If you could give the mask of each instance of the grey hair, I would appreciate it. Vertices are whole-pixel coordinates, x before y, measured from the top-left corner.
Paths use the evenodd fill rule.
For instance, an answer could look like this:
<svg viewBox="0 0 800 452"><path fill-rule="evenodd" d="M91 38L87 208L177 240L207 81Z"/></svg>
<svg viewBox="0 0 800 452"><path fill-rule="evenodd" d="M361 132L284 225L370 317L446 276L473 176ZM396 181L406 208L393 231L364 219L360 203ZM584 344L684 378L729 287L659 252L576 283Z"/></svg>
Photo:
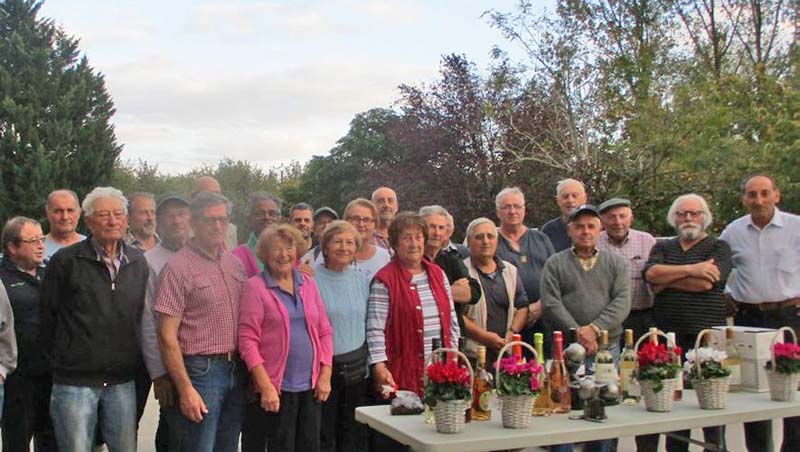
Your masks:
<svg viewBox="0 0 800 452"><path fill-rule="evenodd" d="M7 247L10 242L18 243L21 239L20 233L22 228L27 224L32 224L40 227L40 222L30 218L22 216L15 216L7 221L2 231L2 235L0 239L0 243L2 243L2 250L8 251Z"/></svg>
<svg viewBox="0 0 800 452"><path fill-rule="evenodd" d="M134 192L128 196L128 201L132 204L134 200L138 198L146 198L151 200L155 202L155 198L153 194L145 192Z"/></svg>
<svg viewBox="0 0 800 452"><path fill-rule="evenodd" d="M75 202L76 206L80 209L80 201L78 196L73 190L67 189L58 189L49 193L47 200L47 205L46 209L50 210L49 209L49 205L53 198L59 195L67 194L72 197Z"/></svg>
<svg viewBox="0 0 800 452"><path fill-rule="evenodd" d="M219 205L225 205L227 215L231 215L232 204L225 196L211 192L205 191L201 191L194 197L190 203L190 213L192 218L197 219L202 219L203 211L207 208Z"/></svg>
<svg viewBox="0 0 800 452"><path fill-rule="evenodd" d="M695 200L700 204L703 211L703 232L712 224L713 220L710 209L705 199L700 195L693 193L685 194L678 197L674 200L667 214L667 221L673 228L677 228L676 223L674 218L680 204L685 201L690 200Z"/></svg>
<svg viewBox="0 0 800 452"><path fill-rule="evenodd" d="M558 181L556 189L557 196L565 189L567 185L573 184L578 184L585 193L585 185L580 181L570 178Z"/></svg>
<svg viewBox="0 0 800 452"><path fill-rule="evenodd" d="M294 211L301 210L308 210L313 212L313 207L307 203L303 202L301 202L294 204L290 209L290 217Z"/></svg>
<svg viewBox="0 0 800 452"><path fill-rule="evenodd" d="M501 208L500 202L502 198L506 196L506 195L515 194L522 196L524 204L525 195L519 187L513 186L515 187L507 187L501 190L495 197L495 204L497 209Z"/></svg>
<svg viewBox="0 0 800 452"><path fill-rule="evenodd" d="M96 187L89 193L85 197L82 204L82 208L86 216L92 216L94 212L94 206L97 200L104 198L109 198L119 200L121 203L125 214L128 215L128 201L121 191L113 187Z"/></svg>
<svg viewBox="0 0 800 452"><path fill-rule="evenodd" d="M454 229L454 217L448 212L446 217L447 219L448 227L452 229Z"/></svg>
<svg viewBox="0 0 800 452"><path fill-rule="evenodd" d="M446 209L439 205L430 205L428 206L424 206L420 208L418 214L424 218L428 219L427 218L433 215L439 215L443 217L447 220L449 214Z"/></svg>
<svg viewBox="0 0 800 452"><path fill-rule="evenodd" d="M258 203L265 201L271 201L275 203L279 212L281 211L283 202L278 196L270 192L264 191L259 191L251 194L249 198L250 206L250 210L253 211Z"/></svg>
<svg viewBox="0 0 800 452"><path fill-rule="evenodd" d="M472 237L475 228L483 224L491 224L495 228L497 227L495 223L491 220L485 217L479 217L479 218L472 220L469 224L466 229L466 237L468 238Z"/></svg>
<svg viewBox="0 0 800 452"><path fill-rule="evenodd" d="M760 172L756 172L758 173L753 173L749 174L741 180L740 187L742 194L746 194L746 186L749 181L756 177L762 177L767 179L771 182L773 190L778 190L778 185L775 179L770 175L766 173Z"/></svg>

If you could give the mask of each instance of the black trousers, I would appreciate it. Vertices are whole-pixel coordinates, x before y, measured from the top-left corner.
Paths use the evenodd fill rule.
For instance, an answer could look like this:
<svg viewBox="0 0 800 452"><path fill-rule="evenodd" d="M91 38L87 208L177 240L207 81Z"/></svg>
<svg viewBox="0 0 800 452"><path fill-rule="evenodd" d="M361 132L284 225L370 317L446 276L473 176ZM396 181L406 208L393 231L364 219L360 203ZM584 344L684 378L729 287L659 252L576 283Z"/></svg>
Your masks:
<svg viewBox="0 0 800 452"><path fill-rule="evenodd" d="M58 451L49 411L49 406L52 383L51 375L35 376L28 376L12 373L5 382L5 394L3 406L2 433L3 452L28 452L30 441L34 440L34 451L39 452Z"/></svg>
<svg viewBox="0 0 800 452"><path fill-rule="evenodd" d="M734 320L736 325L770 328L779 328L785 326L789 326L793 328L796 334L800 332L800 316L797 308L792 307L771 311L762 311L755 307L749 307L739 304L739 309ZM770 452L774 450L771 421L759 421L744 424L746 445L749 452ZM785 452L800 451L800 416L783 418L783 441L780 451Z"/></svg>
<svg viewBox="0 0 800 452"><path fill-rule="evenodd" d="M314 398L313 390L299 392L282 391L280 397L280 410L276 413L272 413L262 410L259 414L260 424L267 434L267 451L272 452L320 452L320 443L321 403Z"/></svg>
<svg viewBox="0 0 800 452"><path fill-rule="evenodd" d="M264 418L263 420L264 410L261 408L257 398L256 401L247 403L242 426L241 441L241 446L242 452L265 452L267 444L267 431L264 425Z"/></svg>
<svg viewBox="0 0 800 452"><path fill-rule="evenodd" d="M365 405L367 385L365 380L347 385L341 375L333 374L331 381L332 390L328 400L322 404L322 423L320 437L320 451L325 452L361 452L366 449L365 428L355 420L355 408Z"/></svg>

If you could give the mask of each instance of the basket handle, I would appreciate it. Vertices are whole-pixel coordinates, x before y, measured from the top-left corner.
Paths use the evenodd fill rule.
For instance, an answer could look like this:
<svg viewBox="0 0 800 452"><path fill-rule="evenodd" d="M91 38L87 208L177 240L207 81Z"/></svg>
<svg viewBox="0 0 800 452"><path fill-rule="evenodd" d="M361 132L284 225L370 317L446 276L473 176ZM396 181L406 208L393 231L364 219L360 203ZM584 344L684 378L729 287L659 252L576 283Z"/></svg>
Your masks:
<svg viewBox="0 0 800 452"><path fill-rule="evenodd" d="M648 331L648 332L644 334L639 338L635 344L634 349L634 351L638 351L638 349L640 345L644 339L649 337L653 334L652 333ZM674 348L677 344L674 343L674 341L670 340L668 336L663 332L661 330L657 330L656 334L659 336L664 337L668 343L668 344L672 343L671 344Z"/></svg>
<svg viewBox="0 0 800 452"><path fill-rule="evenodd" d="M695 353L695 358L694 363L697 373L699 381L703 379L701 370L701 366L699 358L699 354L698 350L703 337L708 333L712 339L713 337L713 330L709 329L704 329L699 332L695 341L695 348L694 346Z"/></svg>
<svg viewBox="0 0 800 452"><path fill-rule="evenodd" d="M425 369L423 373L423 386L427 385L428 381L427 369L432 363L434 358L438 357L441 353L454 353L457 357L464 361L469 372L469 377L470 399L471 399L472 389L474 386L474 371L467 357L463 353L456 349L443 347L435 350L431 353L426 362Z"/></svg>
<svg viewBox="0 0 800 452"><path fill-rule="evenodd" d="M538 354L534 348L526 342L520 341L510 341L500 349L495 364L495 383L496 387L499 387L500 375L500 362L502 358L509 348L515 345L521 345L525 347L534 354L534 358L538 361Z"/></svg>
<svg viewBox="0 0 800 452"><path fill-rule="evenodd" d="M775 344L777 343L779 338L783 338L784 337L782 333L785 331L789 331L792 338L794 344L797 344L798 340L793 328L785 326L778 329L775 334L773 338L772 343L770 348L772 352L771 362L773 371L777 369L776 364L774 349Z"/></svg>

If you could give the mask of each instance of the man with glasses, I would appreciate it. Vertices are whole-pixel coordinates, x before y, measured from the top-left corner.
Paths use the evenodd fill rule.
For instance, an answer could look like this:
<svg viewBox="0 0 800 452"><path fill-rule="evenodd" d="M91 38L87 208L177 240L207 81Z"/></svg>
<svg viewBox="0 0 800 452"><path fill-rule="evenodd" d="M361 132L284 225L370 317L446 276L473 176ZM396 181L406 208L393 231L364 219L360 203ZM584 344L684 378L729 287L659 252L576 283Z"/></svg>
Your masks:
<svg viewBox="0 0 800 452"><path fill-rule="evenodd" d="M542 226L541 230L550 240L553 245L556 252L570 248L572 244L567 228L568 219L571 212L579 206L587 203L587 195L583 183L574 179L566 179L558 182L557 189L556 202L561 212L560 216L547 222Z"/></svg>
<svg viewBox="0 0 800 452"><path fill-rule="evenodd" d="M254 276L263 270L264 265L256 255L256 246L261 232L269 226L280 222L282 201L272 193L263 191L250 194L250 211L247 218L251 231L247 241L231 251L241 262L248 277Z"/></svg>
<svg viewBox="0 0 800 452"><path fill-rule="evenodd" d="M147 263L140 251L125 244L123 239L127 228L127 201L120 191L111 187L98 187L91 191L82 202L86 225L92 233L87 239L57 251L50 261L42 285L40 331L42 350L49 354L53 378L50 410L59 450L92 450L98 425L109 450L131 452L136 451L136 392L134 380L141 357L138 335L148 273Z"/></svg>
<svg viewBox="0 0 800 452"><path fill-rule="evenodd" d="M57 447L49 412L52 377L39 340L40 308L40 287L44 272L44 239L41 225L35 220L24 217L14 217L7 222L2 233L2 247L4 255L0 265L0 279L5 287L14 315L14 327L18 349L18 359L16 371L5 380L6 395L3 408L2 439L6 451L28 451L28 446L34 437L38 451L56 451Z"/></svg>
<svg viewBox="0 0 800 452"><path fill-rule="evenodd" d="M698 194L687 194L678 197L672 204L667 215L667 220L677 233L677 237L656 243L643 270L643 276L655 294L653 318L658 328L664 331L676 333L677 345L686 350L693 348L696 336L703 329L726 324L727 305L723 293L726 282L733 266L730 246L725 242L709 235L706 231L713 221L707 202ZM703 428L706 442L725 448L724 426ZM688 444L668 436L667 450L688 450ZM676 433L688 437L688 430Z"/></svg>
<svg viewBox="0 0 800 452"><path fill-rule="evenodd" d="M170 258L159 277L155 308L158 315L158 333L162 359L178 393L178 409L172 409L169 418L170 450L194 451L237 450L245 403L244 389L247 372L237 353L237 337L239 302L247 279L238 259L225 249L224 240L229 221L231 204L224 196L204 191L194 197L190 204L190 222L194 237Z"/></svg>

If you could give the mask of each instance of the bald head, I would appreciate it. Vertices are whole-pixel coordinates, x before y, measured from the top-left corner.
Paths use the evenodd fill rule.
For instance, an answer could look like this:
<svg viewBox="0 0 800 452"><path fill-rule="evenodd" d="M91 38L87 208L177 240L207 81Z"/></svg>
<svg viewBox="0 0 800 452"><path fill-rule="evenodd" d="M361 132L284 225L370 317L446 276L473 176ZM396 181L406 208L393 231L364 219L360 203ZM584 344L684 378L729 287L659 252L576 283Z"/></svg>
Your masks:
<svg viewBox="0 0 800 452"><path fill-rule="evenodd" d="M399 207L397 196L394 190L388 187L380 187L372 193L372 201L378 209L380 223L382 227L387 227L394 219Z"/></svg>
<svg viewBox="0 0 800 452"><path fill-rule="evenodd" d="M206 191L217 194L221 194L221 187L218 181L214 177L210 176L200 176L194 180L193 185L192 193L192 197L195 197L198 193Z"/></svg>

